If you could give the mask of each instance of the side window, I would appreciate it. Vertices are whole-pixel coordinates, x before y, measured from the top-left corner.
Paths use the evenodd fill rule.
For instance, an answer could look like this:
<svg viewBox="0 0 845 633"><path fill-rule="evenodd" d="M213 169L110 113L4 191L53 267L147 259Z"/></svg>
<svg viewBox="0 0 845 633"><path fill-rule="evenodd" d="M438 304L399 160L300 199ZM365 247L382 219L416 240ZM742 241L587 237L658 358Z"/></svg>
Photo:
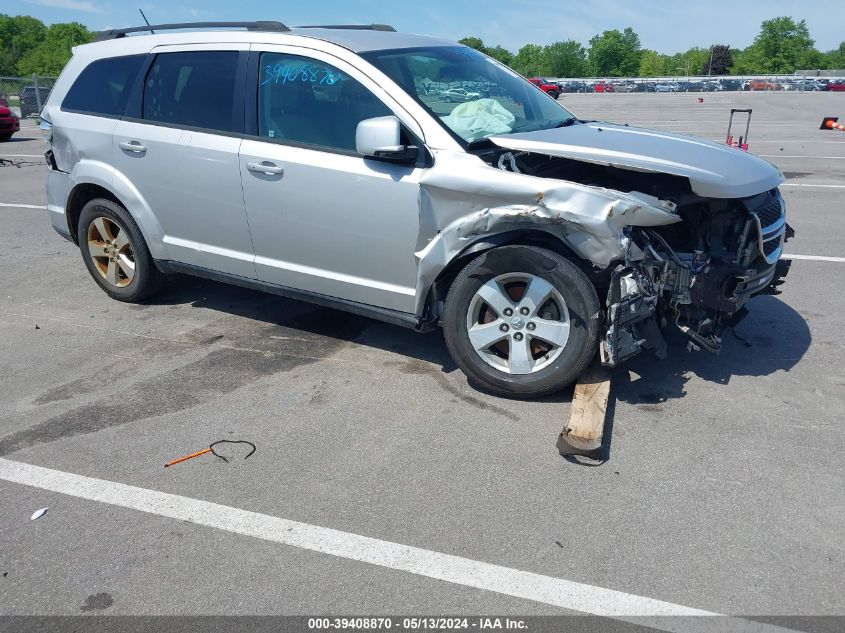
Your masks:
<svg viewBox="0 0 845 633"><path fill-rule="evenodd" d="M360 83L335 67L317 60L287 54L263 53L260 58L260 70L258 74L258 132L261 137L278 139L341 150L355 151L356 124L368 118L392 115L391 111L374 95Z"/></svg>
<svg viewBox="0 0 845 633"><path fill-rule="evenodd" d="M133 55L103 59L89 64L80 74L65 96L61 106L64 110L74 110L110 116L120 116L124 114L133 84L144 62L146 55Z"/></svg>
<svg viewBox="0 0 845 633"><path fill-rule="evenodd" d="M229 132L240 132L242 125L235 120L235 90L239 53L235 51L193 51L187 52L166 53L157 55L145 80L143 98L143 119L182 126Z"/></svg>

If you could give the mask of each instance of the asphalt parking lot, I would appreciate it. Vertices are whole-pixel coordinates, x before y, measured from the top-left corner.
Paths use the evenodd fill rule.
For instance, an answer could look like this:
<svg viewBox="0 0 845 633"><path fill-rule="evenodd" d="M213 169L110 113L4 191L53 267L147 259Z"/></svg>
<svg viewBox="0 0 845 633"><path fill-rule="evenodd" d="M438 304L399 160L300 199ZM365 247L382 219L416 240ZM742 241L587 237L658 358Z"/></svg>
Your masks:
<svg viewBox="0 0 845 633"><path fill-rule="evenodd" d="M718 357L687 352L676 339L665 362L641 355L614 375L615 408L609 462L590 468L565 461L554 447L572 399L571 389L539 402L512 402L476 392L452 363L439 333L426 335L290 300L187 277L174 278L164 293L143 306L112 302L89 278L77 249L54 233L46 216L40 133L30 120L0 154L21 164L0 171L0 615L501 614L616 613L624 596L648 613L646 598L711 612L744 615L845 615L845 470L842 459L845 394L845 221L845 134L818 130L823 115L845 115L843 94L731 94L633 94L562 95L561 101L580 116L678 131L723 141L730 107L753 107L749 149L778 165L787 178L783 191L797 236L786 247L796 257L782 295L753 299L749 315ZM165 470L162 464L221 439L246 439L258 446L254 456L226 464L208 454ZM443 553L456 557L454 574L439 571ZM516 570L535 573L530 588ZM49 506L47 515L31 521L33 511Z"/></svg>

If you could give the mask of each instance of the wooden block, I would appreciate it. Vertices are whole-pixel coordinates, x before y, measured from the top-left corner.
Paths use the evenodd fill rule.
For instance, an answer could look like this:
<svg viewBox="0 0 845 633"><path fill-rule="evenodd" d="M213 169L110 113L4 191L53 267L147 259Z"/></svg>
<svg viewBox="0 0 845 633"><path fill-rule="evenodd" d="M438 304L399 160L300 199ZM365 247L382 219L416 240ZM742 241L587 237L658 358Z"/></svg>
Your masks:
<svg viewBox="0 0 845 633"><path fill-rule="evenodd" d="M611 381L611 372L597 361L579 378L575 388L567 422L558 439L557 446L562 455L577 455L593 452L601 447L603 438Z"/></svg>

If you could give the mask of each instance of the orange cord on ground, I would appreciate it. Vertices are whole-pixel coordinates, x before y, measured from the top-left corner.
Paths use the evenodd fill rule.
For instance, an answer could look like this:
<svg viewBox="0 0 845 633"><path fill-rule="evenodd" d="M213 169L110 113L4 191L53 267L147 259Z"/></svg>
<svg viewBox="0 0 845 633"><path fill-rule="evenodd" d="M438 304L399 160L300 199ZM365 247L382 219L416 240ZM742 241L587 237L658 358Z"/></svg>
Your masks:
<svg viewBox="0 0 845 633"><path fill-rule="evenodd" d="M194 453L174 460L165 464L164 467L168 467L184 461L188 460L206 453L212 452L212 449L210 447Z"/></svg>

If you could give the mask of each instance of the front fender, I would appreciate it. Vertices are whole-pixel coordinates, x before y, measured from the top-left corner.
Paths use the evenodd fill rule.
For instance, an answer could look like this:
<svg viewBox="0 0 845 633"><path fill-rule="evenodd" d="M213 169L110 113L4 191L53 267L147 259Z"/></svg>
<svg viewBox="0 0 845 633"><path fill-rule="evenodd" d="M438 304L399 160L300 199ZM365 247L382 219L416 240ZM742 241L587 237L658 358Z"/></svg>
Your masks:
<svg viewBox="0 0 845 633"><path fill-rule="evenodd" d="M421 316L430 287L443 269L475 243L512 231L542 231L557 238L580 258L603 268L624 257L627 249L638 251L625 235L625 226L659 226L681 221L672 203L638 192L628 193L566 181L536 177L497 169L470 155L441 152L436 156L436 165L420 182L420 230L415 255L417 259L416 314Z"/></svg>

